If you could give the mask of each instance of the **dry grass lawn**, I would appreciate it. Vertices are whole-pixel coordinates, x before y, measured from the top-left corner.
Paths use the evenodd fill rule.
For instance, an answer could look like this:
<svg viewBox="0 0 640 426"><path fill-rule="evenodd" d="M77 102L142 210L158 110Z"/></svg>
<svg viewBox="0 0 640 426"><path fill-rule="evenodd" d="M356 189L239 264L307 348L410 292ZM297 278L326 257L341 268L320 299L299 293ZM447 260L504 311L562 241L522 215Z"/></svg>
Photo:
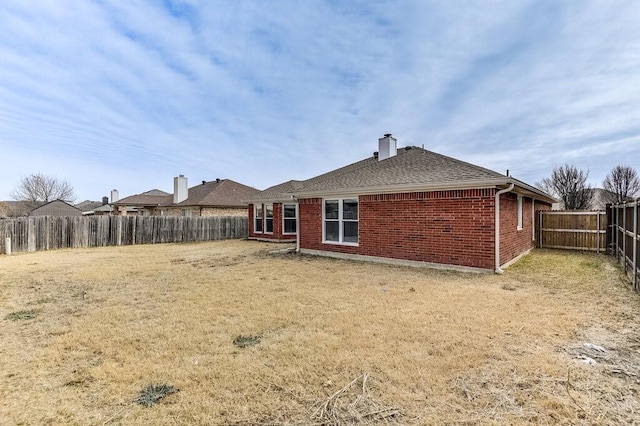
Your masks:
<svg viewBox="0 0 640 426"><path fill-rule="evenodd" d="M608 257L557 251L536 251L505 271L503 276L470 274L345 261L271 252L286 246L246 241L227 241L184 245L165 245L53 251L0 257L0 424L126 424L347 424L351 423L434 424L605 424L640 423L640 328L640 299L622 279L620 270ZM139 403L144 388L153 394L152 384L176 391L146 406Z"/></svg>

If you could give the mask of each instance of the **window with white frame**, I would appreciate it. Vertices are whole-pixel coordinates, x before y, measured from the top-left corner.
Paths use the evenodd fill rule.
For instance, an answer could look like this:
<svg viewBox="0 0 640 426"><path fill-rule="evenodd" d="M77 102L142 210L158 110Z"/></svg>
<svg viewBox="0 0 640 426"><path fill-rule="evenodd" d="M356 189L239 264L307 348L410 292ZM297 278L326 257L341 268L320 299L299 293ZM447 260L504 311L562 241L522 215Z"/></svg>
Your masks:
<svg viewBox="0 0 640 426"><path fill-rule="evenodd" d="M325 242L351 244L358 244L358 199L337 199L335 200L324 200L324 221L323 236Z"/></svg>
<svg viewBox="0 0 640 426"><path fill-rule="evenodd" d="M257 233L262 233L263 227L263 208L262 204L255 204L254 207L254 232Z"/></svg>
<svg viewBox="0 0 640 426"><path fill-rule="evenodd" d="M186 217L190 217L192 216L192 212L190 208L185 208L181 211L183 211L183 216Z"/></svg>
<svg viewBox="0 0 640 426"><path fill-rule="evenodd" d="M297 209L295 204L283 204L283 234L295 234L297 226L297 212L296 214Z"/></svg>
<svg viewBox="0 0 640 426"><path fill-rule="evenodd" d="M517 230L522 230L523 228L523 198L520 194L517 197Z"/></svg>
<svg viewBox="0 0 640 426"><path fill-rule="evenodd" d="M273 233L273 205L271 204L265 204L265 233Z"/></svg>

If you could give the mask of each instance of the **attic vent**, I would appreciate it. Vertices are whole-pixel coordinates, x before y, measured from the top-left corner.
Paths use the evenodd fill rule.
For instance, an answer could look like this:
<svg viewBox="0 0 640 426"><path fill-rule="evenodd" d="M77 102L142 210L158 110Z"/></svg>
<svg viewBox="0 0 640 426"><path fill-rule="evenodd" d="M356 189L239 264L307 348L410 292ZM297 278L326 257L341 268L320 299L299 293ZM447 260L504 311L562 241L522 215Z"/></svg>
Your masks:
<svg viewBox="0 0 640 426"><path fill-rule="evenodd" d="M220 183L221 179L220 178L216 178L216 183Z"/></svg>
<svg viewBox="0 0 640 426"><path fill-rule="evenodd" d="M205 185L206 183L207 182L203 180L202 183L202 185Z"/></svg>

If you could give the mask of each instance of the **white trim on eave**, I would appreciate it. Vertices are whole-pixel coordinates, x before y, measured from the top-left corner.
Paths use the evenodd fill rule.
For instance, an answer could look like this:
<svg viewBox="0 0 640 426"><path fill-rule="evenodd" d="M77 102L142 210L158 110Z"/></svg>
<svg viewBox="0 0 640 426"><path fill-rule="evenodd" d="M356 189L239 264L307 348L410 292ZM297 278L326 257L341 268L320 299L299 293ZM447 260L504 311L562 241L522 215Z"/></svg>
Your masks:
<svg viewBox="0 0 640 426"><path fill-rule="evenodd" d="M363 195L416 192L428 192L446 190L486 189L499 187L512 184L521 191L514 191L535 199L550 203L556 202L556 200L539 190L514 179L506 177L483 180L477 180L424 184L412 184L384 185L365 187L330 190L302 191L294 193L295 198L317 198L340 197L350 196L354 194Z"/></svg>

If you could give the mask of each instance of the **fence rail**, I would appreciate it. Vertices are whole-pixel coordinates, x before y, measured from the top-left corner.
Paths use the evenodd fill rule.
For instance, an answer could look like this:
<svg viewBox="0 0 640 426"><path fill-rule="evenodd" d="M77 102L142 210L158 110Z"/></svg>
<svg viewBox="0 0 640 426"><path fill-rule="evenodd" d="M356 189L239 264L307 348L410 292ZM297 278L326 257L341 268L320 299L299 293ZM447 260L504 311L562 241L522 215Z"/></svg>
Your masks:
<svg viewBox="0 0 640 426"><path fill-rule="evenodd" d="M640 219L638 212L640 204L640 200L610 206L611 238L612 253L623 266L625 273L631 276L634 290L640 291L640 251L638 247L640 240L639 232L640 224Z"/></svg>
<svg viewBox="0 0 640 426"><path fill-rule="evenodd" d="M599 253L606 251L607 216L605 211L540 211L538 219L537 228L538 247L545 248L551 248L592 251Z"/></svg>
<svg viewBox="0 0 640 426"><path fill-rule="evenodd" d="M11 238L11 250L15 252L35 251L55 249L165 243L178 243L240 238L246 238L248 234L248 219L244 217L186 217L142 216L95 216L91 217L34 217L11 219L0 219L0 253L6 253L5 238Z"/></svg>

